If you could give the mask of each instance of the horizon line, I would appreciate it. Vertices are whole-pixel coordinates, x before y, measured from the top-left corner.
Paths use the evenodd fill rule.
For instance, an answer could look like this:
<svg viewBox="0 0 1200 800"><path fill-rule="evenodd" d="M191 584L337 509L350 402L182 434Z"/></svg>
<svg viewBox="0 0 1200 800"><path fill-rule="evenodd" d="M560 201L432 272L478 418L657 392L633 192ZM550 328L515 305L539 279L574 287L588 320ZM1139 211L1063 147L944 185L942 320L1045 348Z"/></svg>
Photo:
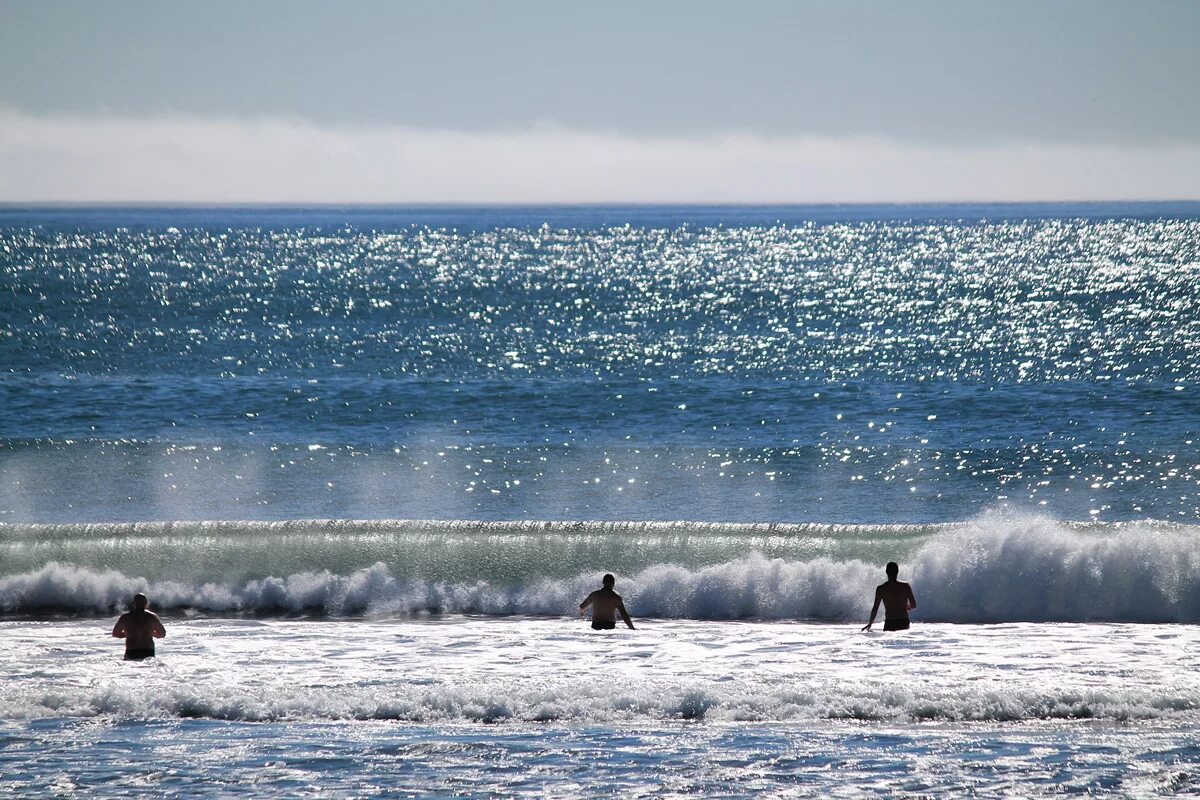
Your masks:
<svg viewBox="0 0 1200 800"><path fill-rule="evenodd" d="M612 201L597 200L532 202L524 201L403 201L389 202L367 201L218 201L164 200L142 201L0 200L0 210L75 210L98 209L120 210L181 209L277 210L408 209L477 209L500 208L506 209L561 208L565 209L610 208L654 209L661 208L762 208L818 208L999 206L1010 207L1039 206L1135 206L1200 205L1200 196L1186 198L1140 199L1074 199L998 200L980 199L881 201L757 201L745 202L711 201Z"/></svg>

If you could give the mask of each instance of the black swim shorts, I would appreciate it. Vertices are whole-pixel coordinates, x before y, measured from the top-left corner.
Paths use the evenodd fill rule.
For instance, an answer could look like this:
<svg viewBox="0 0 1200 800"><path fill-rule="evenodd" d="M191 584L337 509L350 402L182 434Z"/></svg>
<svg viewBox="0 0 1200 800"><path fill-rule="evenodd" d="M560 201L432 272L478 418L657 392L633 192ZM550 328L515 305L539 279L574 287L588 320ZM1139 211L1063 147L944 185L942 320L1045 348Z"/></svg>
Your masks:
<svg viewBox="0 0 1200 800"><path fill-rule="evenodd" d="M909 629L910 625L910 620L906 616L905 618L885 619L883 631L896 631Z"/></svg>
<svg viewBox="0 0 1200 800"><path fill-rule="evenodd" d="M154 648L137 648L133 649L127 649L125 653L124 660L142 660L155 657L155 652Z"/></svg>
<svg viewBox="0 0 1200 800"><path fill-rule="evenodd" d="M615 629L616 625L615 621L593 620L591 624L592 629L597 630L610 630Z"/></svg>

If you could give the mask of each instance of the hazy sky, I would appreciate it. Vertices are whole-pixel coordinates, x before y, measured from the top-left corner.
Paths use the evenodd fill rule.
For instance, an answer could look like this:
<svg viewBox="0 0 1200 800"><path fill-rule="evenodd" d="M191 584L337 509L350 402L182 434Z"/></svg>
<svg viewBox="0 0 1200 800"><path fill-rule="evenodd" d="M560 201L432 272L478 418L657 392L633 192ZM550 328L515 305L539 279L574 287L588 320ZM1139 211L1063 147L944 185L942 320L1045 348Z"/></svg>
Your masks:
<svg viewBox="0 0 1200 800"><path fill-rule="evenodd" d="M955 1L623 2L359 2L76 2L0 0L0 200L393 201L683 200L704 201L1200 198L1200 2L1190 0L987 2Z"/></svg>

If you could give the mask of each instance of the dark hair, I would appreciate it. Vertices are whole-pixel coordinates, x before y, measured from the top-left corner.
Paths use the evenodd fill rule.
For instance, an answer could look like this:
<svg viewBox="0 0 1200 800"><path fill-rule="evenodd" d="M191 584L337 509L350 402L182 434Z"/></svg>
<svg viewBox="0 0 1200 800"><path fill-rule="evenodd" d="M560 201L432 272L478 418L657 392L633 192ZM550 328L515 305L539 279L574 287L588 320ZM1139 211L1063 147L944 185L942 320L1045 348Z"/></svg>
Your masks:
<svg viewBox="0 0 1200 800"><path fill-rule="evenodd" d="M894 575L898 574L899 568L898 563L894 562L888 562L885 568L886 573L890 575Z"/></svg>
<svg viewBox="0 0 1200 800"><path fill-rule="evenodd" d="M615 584L615 577L611 574L605 574L602 579L602 583L606 586L611 586Z"/></svg>
<svg viewBox="0 0 1200 800"><path fill-rule="evenodd" d="M133 596L133 605L135 609L142 609L146 607L148 603L148 600L145 594L139 592Z"/></svg>

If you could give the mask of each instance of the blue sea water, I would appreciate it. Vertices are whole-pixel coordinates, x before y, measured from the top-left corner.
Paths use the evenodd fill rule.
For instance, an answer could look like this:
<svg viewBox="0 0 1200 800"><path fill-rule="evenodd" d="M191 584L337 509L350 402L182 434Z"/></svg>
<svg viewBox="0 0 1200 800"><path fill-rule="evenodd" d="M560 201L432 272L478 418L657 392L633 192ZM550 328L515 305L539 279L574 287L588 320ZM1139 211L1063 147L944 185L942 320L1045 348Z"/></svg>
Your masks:
<svg viewBox="0 0 1200 800"><path fill-rule="evenodd" d="M28 794L53 790L32 751L80 757L77 740L103 745L59 787L97 788L120 771L110 761L148 741L179 743L180 772L141 777L166 794L258 774L261 793L798 794L1185 790L1197 760L1195 663L1171 630L1200 622L1200 203L820 207L0 208L0 611L22 643L0 704L0 767ZM840 645L822 631L864 617L881 562L897 559L920 596L926 632L898 639L904 655L930 660L944 683L926 685L918 671L902 685L856 671L898 656L873 644L836 670L806 677L795 646L836 661ZM655 680L652 691L602 695L556 682L570 660L596 655L551 624L612 569L635 615L659 626L617 666L627 682ZM179 694L169 677L148 698L124 692L101 643L81 644L133 591L148 590L176 639L177 662L217 702ZM338 694L302 654L325 647L310 616L345 626L384 665L392 646L437 642L424 656L365 675ZM510 615L551 627L537 634L541 653L509 664L519 640L503 646L473 626ZM261 689L227 685L203 666L231 635ZM711 659L732 659L703 681L689 668L686 648L716 625ZM392 755L413 768L357 763L326 736ZM960 664L959 626L990 643ZM490 682L478 663L507 663L524 677ZM227 738L245 758L230 770L212 763ZM575 773L581 749L623 752ZM765 683L740 687L738 675L794 669ZM1041 641L1026 664L1008 671L1008 655ZM297 653L270 663L258 648Z"/></svg>
<svg viewBox="0 0 1200 800"><path fill-rule="evenodd" d="M1191 521L1200 513L1198 210L1195 205L982 207L331 209L9 209L0 214L0 365L0 520L27 522L315 518L562 519L906 523L957 521L1001 505L1037 510L1060 519Z"/></svg>

